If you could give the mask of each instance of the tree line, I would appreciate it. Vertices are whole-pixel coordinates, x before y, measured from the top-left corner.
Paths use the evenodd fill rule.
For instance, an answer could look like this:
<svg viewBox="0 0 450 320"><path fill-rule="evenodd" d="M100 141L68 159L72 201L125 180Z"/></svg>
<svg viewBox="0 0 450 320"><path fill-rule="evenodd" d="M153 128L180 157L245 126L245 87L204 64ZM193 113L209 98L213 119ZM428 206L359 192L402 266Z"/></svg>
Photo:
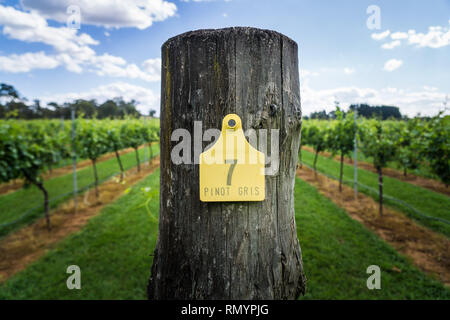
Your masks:
<svg viewBox="0 0 450 320"><path fill-rule="evenodd" d="M82 115L86 118L92 118L103 119L107 118L122 119L126 117L138 117L142 115L137 109L137 104L135 100L125 101L120 97L107 100L103 103L99 103L93 99L89 100L79 99L61 104L54 102L50 102L44 107L39 100L34 100L30 103L26 98L21 96L19 92L11 85L0 83L0 118L6 119L10 118L23 119L54 119L59 118L69 119L71 116L71 109L75 110L78 115ZM149 116L153 117L157 111L149 110Z"/></svg>
<svg viewBox="0 0 450 320"><path fill-rule="evenodd" d="M367 104L352 104L349 108L349 112L354 112L355 109L357 109L358 115L359 117L368 118L368 119L373 118L382 119L380 120L395 119L399 120L401 119L405 119L408 117L406 115L402 115L398 107L382 105L383 106L371 106ZM305 116L304 119L310 119L329 120L336 119L338 116L335 110L331 111L327 114L326 110L312 112L309 116Z"/></svg>

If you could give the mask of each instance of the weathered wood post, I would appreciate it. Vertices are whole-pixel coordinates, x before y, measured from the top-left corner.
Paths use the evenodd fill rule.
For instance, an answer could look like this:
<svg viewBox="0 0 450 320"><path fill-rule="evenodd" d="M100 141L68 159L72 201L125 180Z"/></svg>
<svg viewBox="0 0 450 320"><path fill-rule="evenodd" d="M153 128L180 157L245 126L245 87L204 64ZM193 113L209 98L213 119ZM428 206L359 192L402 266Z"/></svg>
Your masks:
<svg viewBox="0 0 450 320"><path fill-rule="evenodd" d="M162 47L161 124L161 171L159 235L148 287L149 299L294 299L305 290L305 281L294 213L294 183L300 136L301 120L297 43L285 36L273 31L250 28L227 28L216 30L201 30L185 33L168 40ZM265 177L266 199L259 202L201 202L199 198L199 165L193 162L199 155L194 152L189 156L191 164L174 164L171 160L171 150L179 141L171 141L172 131L182 127L191 133L193 139L189 143L193 152L195 140L203 138L194 136L194 121L201 121L203 131L212 128L221 129L222 119L231 112L241 116L243 129L279 129L279 171L274 175ZM203 148L212 142L204 141Z"/></svg>

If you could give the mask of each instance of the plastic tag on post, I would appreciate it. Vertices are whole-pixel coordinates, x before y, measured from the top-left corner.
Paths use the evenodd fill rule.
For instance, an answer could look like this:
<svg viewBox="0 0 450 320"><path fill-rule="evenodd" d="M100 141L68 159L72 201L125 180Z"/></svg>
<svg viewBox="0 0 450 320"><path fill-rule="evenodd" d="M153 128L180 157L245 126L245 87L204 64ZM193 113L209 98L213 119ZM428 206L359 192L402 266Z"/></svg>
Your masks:
<svg viewBox="0 0 450 320"><path fill-rule="evenodd" d="M265 198L265 155L250 145L246 139L242 127L242 123L240 117L235 114L229 114L223 118L221 135L216 142L211 148L200 154L199 164L200 188L200 200L204 202L254 201L263 201Z"/></svg>

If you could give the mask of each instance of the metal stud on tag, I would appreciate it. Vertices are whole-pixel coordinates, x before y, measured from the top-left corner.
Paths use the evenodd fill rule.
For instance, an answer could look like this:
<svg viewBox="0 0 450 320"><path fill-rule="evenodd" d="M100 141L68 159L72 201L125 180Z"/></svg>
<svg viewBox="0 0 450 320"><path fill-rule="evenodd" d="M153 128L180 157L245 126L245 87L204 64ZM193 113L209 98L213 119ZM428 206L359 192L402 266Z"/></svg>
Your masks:
<svg viewBox="0 0 450 320"><path fill-rule="evenodd" d="M264 174L265 166L265 155L250 145L246 139L242 127L242 123L240 117L235 114L229 114L223 118L221 134L214 145L211 148L200 154L199 164L200 188L200 200L204 202L241 201L263 201L265 198L265 178Z"/></svg>

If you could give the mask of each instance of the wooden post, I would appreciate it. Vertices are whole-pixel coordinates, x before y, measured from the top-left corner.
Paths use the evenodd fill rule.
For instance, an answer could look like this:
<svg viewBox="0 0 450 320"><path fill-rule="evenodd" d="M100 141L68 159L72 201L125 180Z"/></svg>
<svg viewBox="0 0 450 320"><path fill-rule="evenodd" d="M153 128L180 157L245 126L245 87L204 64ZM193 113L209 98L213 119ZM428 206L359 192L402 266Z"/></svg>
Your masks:
<svg viewBox="0 0 450 320"><path fill-rule="evenodd" d="M73 172L73 189L74 205L74 209L76 213L77 211L77 207L78 203L77 199L78 195L77 184L77 157L75 147L76 132L75 115L75 109L73 106L71 109L71 125L72 123L71 130L72 130L71 134L72 142L71 140L72 146L72 150Z"/></svg>
<svg viewBox="0 0 450 320"><path fill-rule="evenodd" d="M301 118L297 43L285 36L273 31L250 28L227 28L216 30L201 30L185 33L170 39L162 45L161 118L161 167L159 236L154 256L148 288L149 299L294 299L305 292L305 281L294 211L294 180L300 140ZM280 153L278 174L266 177L266 200L259 202L201 202L199 198L199 164L174 164L171 160L171 150L178 142L171 142L171 133L179 127L188 130L192 136L192 151L194 142L194 121L202 121L203 131L212 128L221 129L222 118L231 112L241 116L244 131L248 129L279 129ZM191 154L191 160L198 158L198 154ZM204 141L203 148L212 142Z"/></svg>

